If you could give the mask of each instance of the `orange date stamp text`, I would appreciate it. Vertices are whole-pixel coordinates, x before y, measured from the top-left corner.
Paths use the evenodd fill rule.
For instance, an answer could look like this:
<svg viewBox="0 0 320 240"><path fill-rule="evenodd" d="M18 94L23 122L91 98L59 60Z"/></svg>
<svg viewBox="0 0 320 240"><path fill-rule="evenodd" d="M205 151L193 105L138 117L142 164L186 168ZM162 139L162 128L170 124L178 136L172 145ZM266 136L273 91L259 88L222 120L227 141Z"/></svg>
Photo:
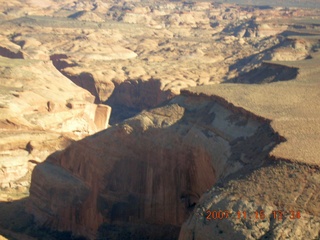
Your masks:
<svg viewBox="0 0 320 240"><path fill-rule="evenodd" d="M280 220L282 220L287 217L292 220L299 219L301 218L301 212L299 211L293 211L276 210L272 211L271 215L267 216L266 215L264 210L254 211L256 212L250 213L250 214L245 211L241 211L233 212L226 210L207 210L206 213L206 220L219 220L231 218L242 219L250 219L263 220L267 217L271 219Z"/></svg>

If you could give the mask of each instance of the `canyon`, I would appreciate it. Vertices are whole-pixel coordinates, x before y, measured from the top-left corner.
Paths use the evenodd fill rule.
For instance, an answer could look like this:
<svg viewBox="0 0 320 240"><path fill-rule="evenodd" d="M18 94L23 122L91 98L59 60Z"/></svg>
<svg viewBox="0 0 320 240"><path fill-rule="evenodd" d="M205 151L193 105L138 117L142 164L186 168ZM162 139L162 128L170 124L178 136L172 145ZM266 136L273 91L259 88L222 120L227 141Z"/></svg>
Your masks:
<svg viewBox="0 0 320 240"><path fill-rule="evenodd" d="M215 2L107 1L35 1L1 1L0 14L0 195L0 239L180 239L320 239L320 169L319 165L320 119L319 115L320 9L315 1L305 0L301 9L301 1L293 1L289 7L280 1L266 6L260 2L253 6L246 2L222 3Z"/></svg>

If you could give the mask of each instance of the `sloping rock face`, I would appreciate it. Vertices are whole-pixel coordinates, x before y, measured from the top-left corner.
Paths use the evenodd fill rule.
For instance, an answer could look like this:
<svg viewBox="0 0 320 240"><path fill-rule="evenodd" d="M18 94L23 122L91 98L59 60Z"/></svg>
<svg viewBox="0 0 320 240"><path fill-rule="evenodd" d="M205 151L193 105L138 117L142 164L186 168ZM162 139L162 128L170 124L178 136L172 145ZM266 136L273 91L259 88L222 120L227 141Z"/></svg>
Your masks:
<svg viewBox="0 0 320 240"><path fill-rule="evenodd" d="M83 235L94 240L98 235L102 239L121 239L109 236L108 227L112 224L120 229L123 224L142 225L155 234L164 225L180 227L199 200L200 196L219 180L249 165L256 166L263 163L269 152L280 139L278 135L272 131L267 120L245 113L220 99L203 96L190 96L186 94L172 99L168 105L147 111L118 125L73 144L64 151L52 155L43 163L37 166L33 172L28 209L39 224L62 231L71 231L76 235ZM169 237L162 239L176 239L177 235L168 232Z"/></svg>
<svg viewBox="0 0 320 240"><path fill-rule="evenodd" d="M65 132L77 131L81 134L87 134L96 132L97 128L94 124L95 113L97 106L93 104L94 98L90 93L78 87L54 68L51 62L34 61L26 60L14 60L1 57L0 61L1 79L0 83L3 87L1 93L3 96L1 101L2 107L0 122L2 128L18 128L44 130L53 130ZM88 119L80 127L75 127L80 124L81 119ZM72 123L75 126L71 127Z"/></svg>
<svg viewBox="0 0 320 240"><path fill-rule="evenodd" d="M0 57L0 178L1 200L6 200L10 191L17 191L24 196L28 194L28 188L30 184L31 173L35 165L45 160L52 152L63 149L67 146L75 139L79 139L96 132L107 128L111 110L111 108L105 105L99 105L94 104L94 97L87 91L78 87L54 68L53 63L34 60L12 59Z"/></svg>
<svg viewBox="0 0 320 240"><path fill-rule="evenodd" d="M240 172L241 176L227 182L219 186L215 186L212 190L203 195L195 210L188 220L184 223L180 233L179 240L188 240L195 239L199 240L234 239L292 239L296 240L301 239L319 239L320 220L319 213L319 199L318 194L320 189L319 185L320 173L319 169L309 166L276 161L278 162L266 164L260 168L255 170L250 173Z"/></svg>

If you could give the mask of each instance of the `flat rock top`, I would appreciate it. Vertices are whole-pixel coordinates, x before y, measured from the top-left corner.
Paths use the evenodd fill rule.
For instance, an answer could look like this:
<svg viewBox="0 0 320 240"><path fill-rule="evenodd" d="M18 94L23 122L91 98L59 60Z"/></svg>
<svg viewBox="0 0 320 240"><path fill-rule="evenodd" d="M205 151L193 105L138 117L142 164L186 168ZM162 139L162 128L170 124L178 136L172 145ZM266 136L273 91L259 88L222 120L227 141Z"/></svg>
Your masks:
<svg viewBox="0 0 320 240"><path fill-rule="evenodd" d="M276 158L287 159L294 161L320 166L319 156L320 152L319 146L320 140L320 82L318 77L320 73L319 65L320 57L319 52L313 54L312 59L306 60L287 63L282 62L276 63L299 68L299 73L296 79L288 81L276 82L268 84L223 84L208 86L201 86L187 89L187 91L196 94L203 94L211 96L218 96L237 107L242 108L258 116L271 120L271 125L274 129L277 132L287 140L276 147L270 154Z"/></svg>
<svg viewBox="0 0 320 240"><path fill-rule="evenodd" d="M51 62L47 61L15 59L11 59L0 57L0 73L1 77L0 80L1 90L0 94L8 93L5 88L12 88L12 91L16 90L22 93L26 91L31 91L49 100L54 100L63 98L66 99L72 97L77 97L79 93L83 96L88 95L89 98L89 93L82 89L77 87L77 86L55 69Z"/></svg>

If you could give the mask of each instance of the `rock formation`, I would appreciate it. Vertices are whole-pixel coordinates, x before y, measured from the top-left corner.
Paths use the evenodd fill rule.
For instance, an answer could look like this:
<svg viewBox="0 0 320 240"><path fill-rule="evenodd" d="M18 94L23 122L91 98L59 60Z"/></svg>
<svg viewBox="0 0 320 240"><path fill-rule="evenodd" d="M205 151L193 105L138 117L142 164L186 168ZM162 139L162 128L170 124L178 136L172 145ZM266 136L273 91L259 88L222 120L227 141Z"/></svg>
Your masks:
<svg viewBox="0 0 320 240"><path fill-rule="evenodd" d="M319 10L315 0L277 2L277 6L261 6L261 1L256 2L257 6L202 2L158 1L117 1L113 2L74 0L59 1L45 0L40 3L34 0L9 2L0 0L0 201L0 233L7 238L24 239L67 239L81 235L91 239L250 239L272 238L314 239L319 236L319 176L318 147L315 143L320 141L318 108L319 42ZM216 210L225 210L220 222L213 219ZM302 5L316 7L312 9L290 8Z"/></svg>
<svg viewBox="0 0 320 240"><path fill-rule="evenodd" d="M312 132L318 131L318 119L313 110L318 108L317 103L318 90L314 88L318 71L312 71L319 58L315 53L307 66L296 63L299 73L292 81L271 83L267 85L240 86L233 84L224 84L208 87L190 88L171 100L164 106L146 111L113 127L71 145L64 151L51 155L47 161L37 166L33 174L29 207L29 211L34 213L39 224L91 238L111 236L111 226L120 232L125 224L138 227L142 225L147 229L151 229L148 234L139 237L155 236L163 224L179 227L194 208L193 213L180 232L180 239L215 239L217 236L226 239L237 237L241 239L255 239L263 237L280 237L284 232L280 229L287 228L295 230L285 235L293 239L318 237L319 213L317 209L319 185L319 169L317 159L318 151L314 144L306 145L315 137L307 127L312 126ZM228 216L220 220L208 218L208 211L220 211L228 211ZM298 100L303 102L293 111L288 111ZM296 128L297 124L302 123L308 119L313 122ZM266 101L272 93L280 97ZM297 139L304 146L300 149L296 148ZM305 112L305 117L295 118L301 111ZM303 143L297 132L305 133ZM309 91L310 98L303 97L305 91ZM312 110L303 109L306 104L312 106ZM240 92L243 97L239 98L233 91ZM50 179L64 179L61 183ZM307 224L309 231L303 231ZM300 186L295 184L302 181ZM284 108L287 112L283 115Z"/></svg>
<svg viewBox="0 0 320 240"><path fill-rule="evenodd" d="M216 237L223 239L233 239L236 235L238 239L283 238L298 239L304 238L315 239L319 238L320 221L318 208L319 200L318 194L320 187L319 176L320 178L317 143L319 139L319 117L314 115L318 108L319 88L315 88L318 83L317 77L320 69L315 67L319 60L318 52L309 60L301 61L293 63L287 62L286 67L299 67L299 73L295 80L268 84L263 86L245 85L232 86L220 85L210 89L198 88L189 90L195 94L216 94L235 105L248 109L259 115L272 119L271 127L287 140L277 145L270 153L271 161L263 166L248 173L240 171L235 179L231 178L204 194L192 216L185 223L181 231L179 239L216 239ZM208 215L208 211L217 212L220 210L229 212L228 217L220 215L221 219L213 219ZM278 113L273 107L283 109ZM235 93L243 97L239 98ZM284 229L291 229L285 232Z"/></svg>
<svg viewBox="0 0 320 240"><path fill-rule="evenodd" d="M261 164L272 148L281 139L270 128L267 121L250 115L243 115L236 109L227 109L217 100L205 97L183 96L172 99L165 107L147 111L116 126L72 145L63 152L50 156L46 162L37 166L33 173L29 210L34 213L38 222L64 231L68 231L94 239L100 226L113 223L120 225L127 222L134 224L156 225L167 224L179 227L184 221L199 199L219 178L223 178L237 171L248 164ZM61 179L63 173L62 190L58 183L49 179ZM250 156L256 156L253 163ZM72 191L63 191L72 187Z"/></svg>
<svg viewBox="0 0 320 240"><path fill-rule="evenodd" d="M43 163L37 166L33 173L28 209L34 214L38 224L94 239L110 236L111 226L120 231L125 224L150 229L149 235L139 234L141 238L155 236L163 224L179 227L194 208L195 210L180 232L180 239L213 239L217 237L231 239L237 236L242 239L253 239L272 236L280 237L284 227L296 230L286 235L292 238L314 238L318 236L319 222L318 202L319 172L317 157L318 151L314 144L307 146L311 139L316 138L306 126L312 126L313 131L318 131L318 119L313 111L303 109L306 104L317 110L318 90L314 88L318 71L312 71L319 58L319 54L314 54L308 66L295 63L300 72L293 81L271 83L267 85L243 86L224 84L208 87L190 88L168 102L165 106L151 109L106 130L71 145L65 151L53 154ZM220 220L208 219L208 211L227 211L230 217ZM306 133L302 149L296 149L297 132ZM315 119L307 125L302 125L298 128L291 127L310 119ZM302 102L294 111L288 111L297 100ZM279 96L271 101L265 101L272 93ZM233 91L240 91L245 98L239 98ZM301 119L295 119L296 114L305 113ZM305 91L310 91L310 98L303 97ZM303 185L297 187L296 182L303 180ZM311 229L303 233L305 224ZM51 179L62 179L57 182ZM241 91L247 91L247 96ZM284 108L287 112L283 116Z"/></svg>
<svg viewBox="0 0 320 240"><path fill-rule="evenodd" d="M20 188L19 192L22 193L28 192L28 187L30 183L30 175L35 165L45 160L48 155L69 145L72 139L78 139L101 130L107 128L111 111L111 107L93 104L94 97L85 90L78 87L54 68L51 62L45 62L34 60L12 59L1 57L0 62L1 81L0 79L1 91L0 126L1 130L0 153L0 187L7 191Z"/></svg>

